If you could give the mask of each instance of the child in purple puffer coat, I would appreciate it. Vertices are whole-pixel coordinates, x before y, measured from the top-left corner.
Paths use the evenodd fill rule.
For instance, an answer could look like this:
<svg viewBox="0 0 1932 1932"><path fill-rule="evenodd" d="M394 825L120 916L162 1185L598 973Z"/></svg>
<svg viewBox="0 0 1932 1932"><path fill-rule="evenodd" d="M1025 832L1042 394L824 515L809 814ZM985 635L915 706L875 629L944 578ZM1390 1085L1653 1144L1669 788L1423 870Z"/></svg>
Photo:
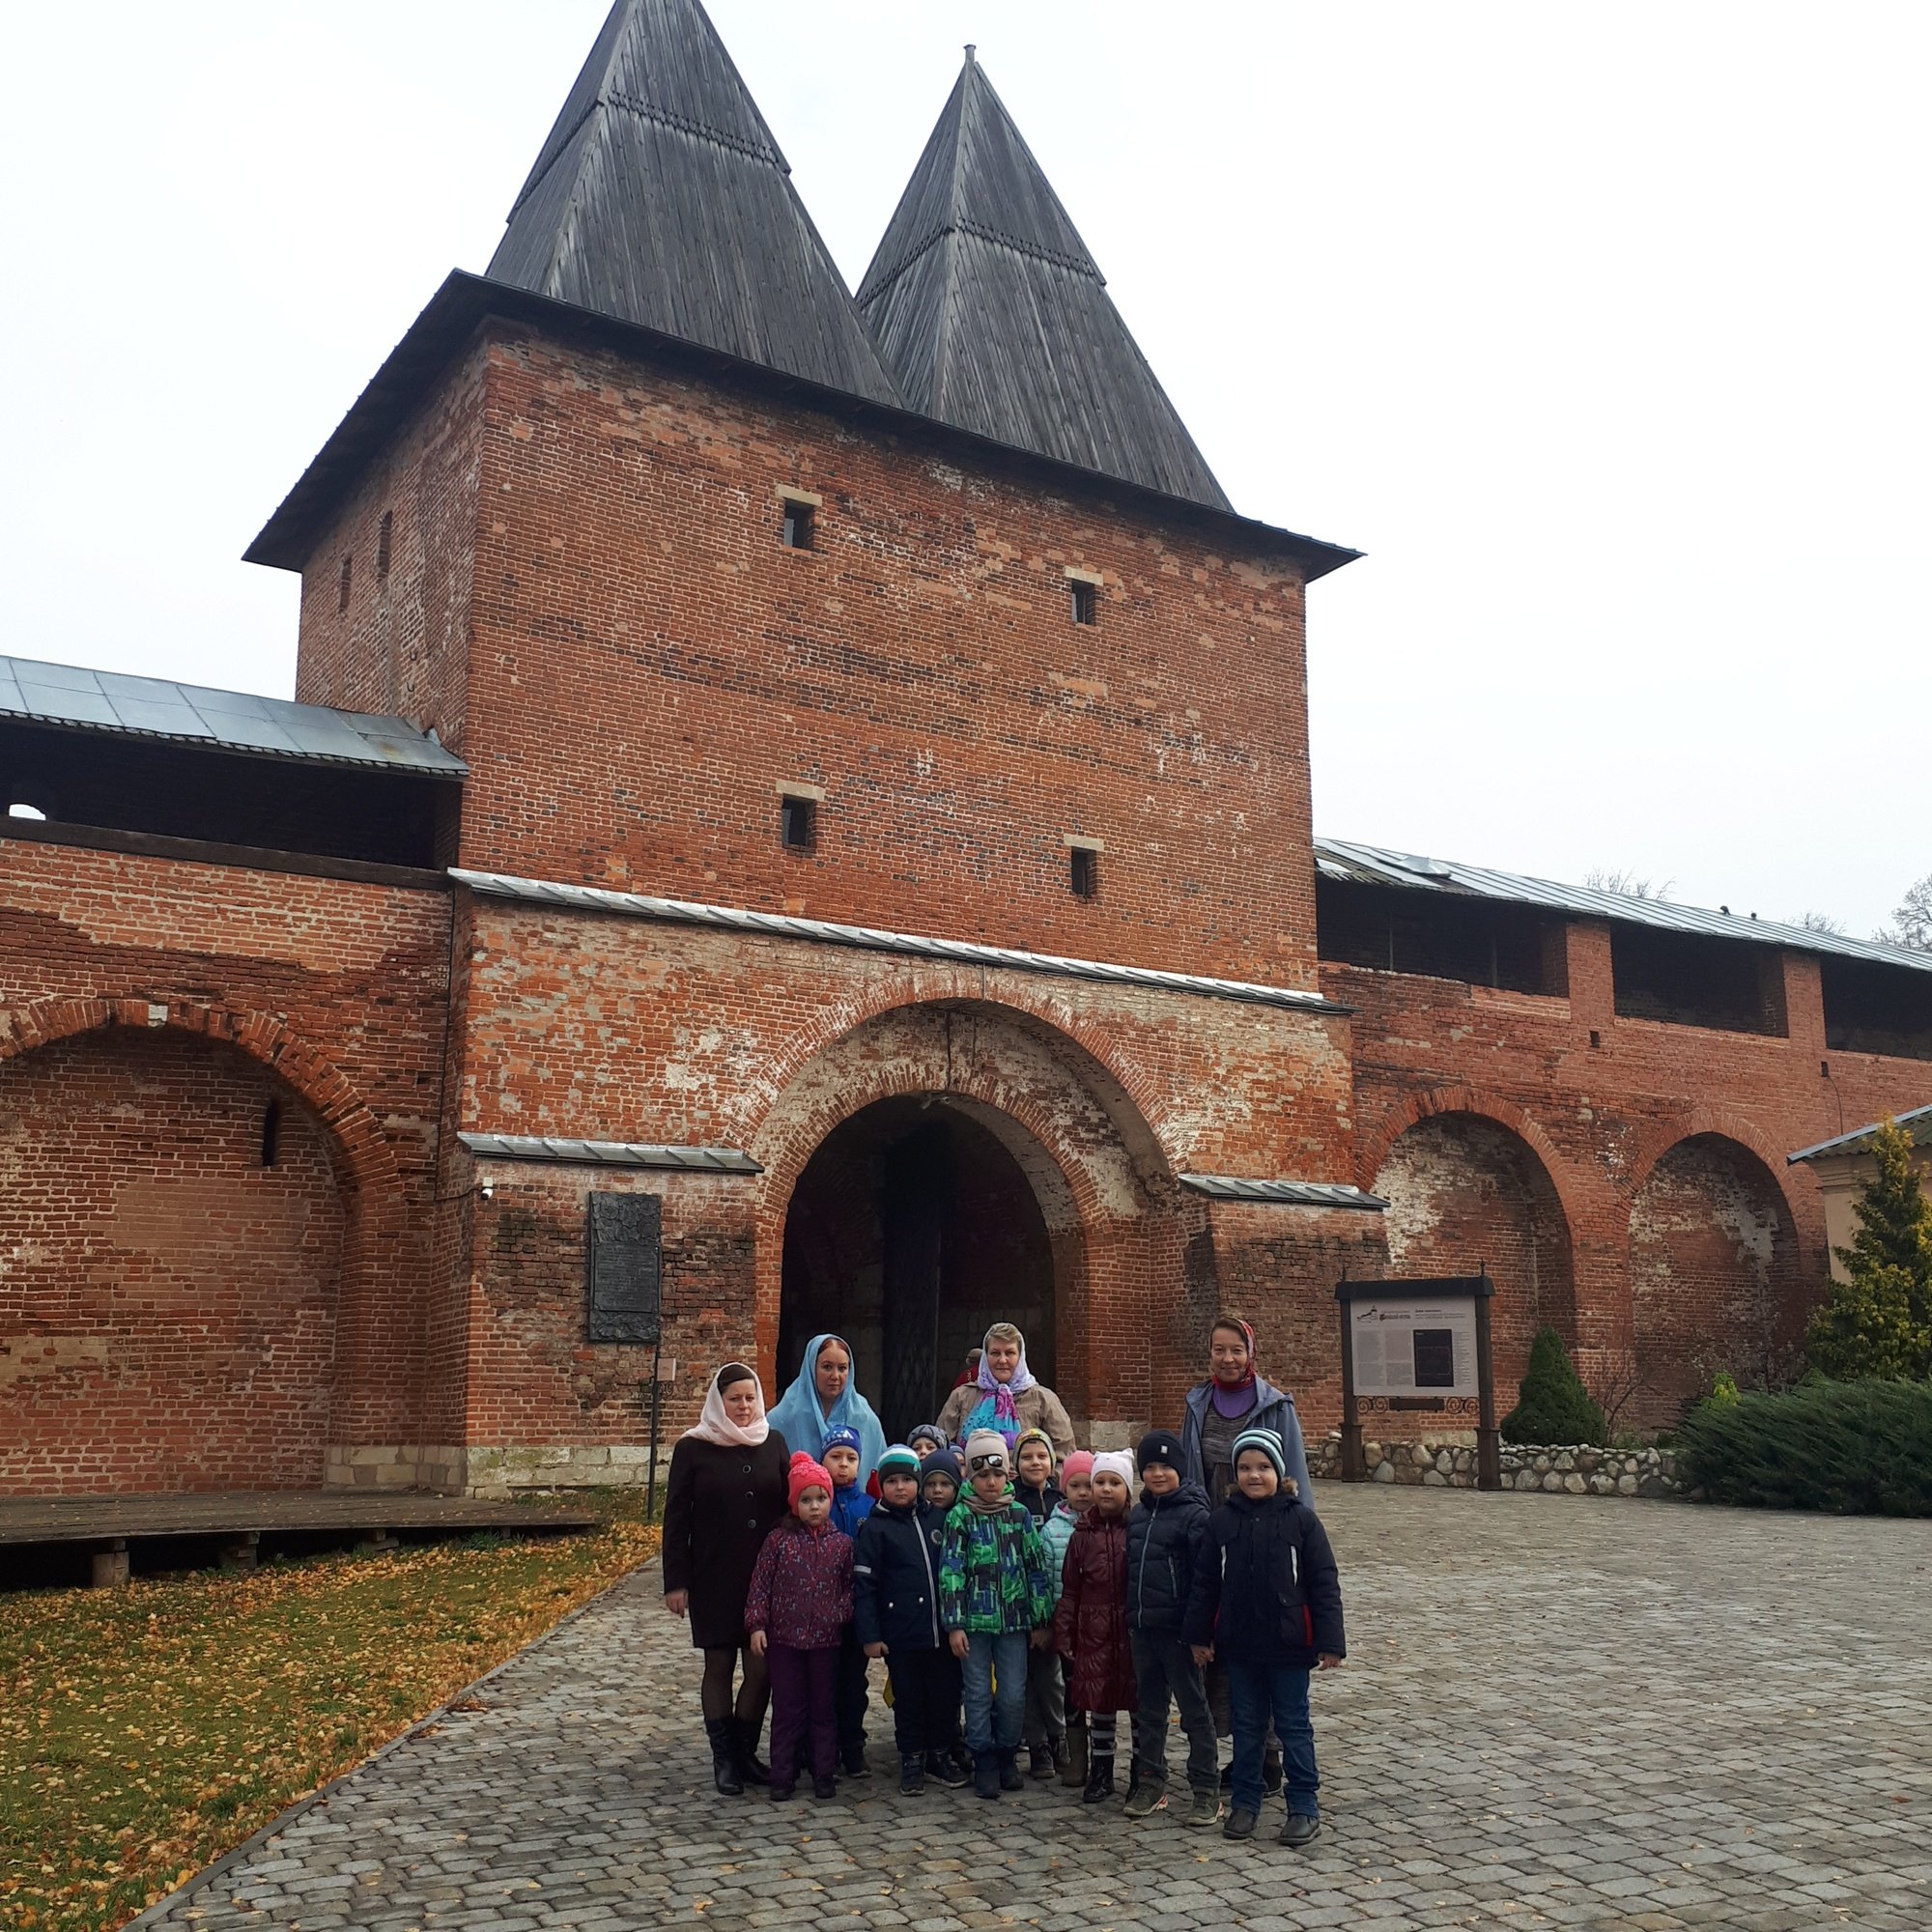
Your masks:
<svg viewBox="0 0 1932 1932"><path fill-rule="evenodd" d="M759 1551L746 1603L745 1621L753 1653L769 1659L772 1698L771 1799L780 1803L793 1798L800 1760L809 1744L815 1800L826 1801L836 1796L838 1736L836 1696L841 1634L853 1615L853 1544L829 1522L834 1485L825 1467L801 1451L792 1457L788 1473L789 1517L771 1531Z"/></svg>

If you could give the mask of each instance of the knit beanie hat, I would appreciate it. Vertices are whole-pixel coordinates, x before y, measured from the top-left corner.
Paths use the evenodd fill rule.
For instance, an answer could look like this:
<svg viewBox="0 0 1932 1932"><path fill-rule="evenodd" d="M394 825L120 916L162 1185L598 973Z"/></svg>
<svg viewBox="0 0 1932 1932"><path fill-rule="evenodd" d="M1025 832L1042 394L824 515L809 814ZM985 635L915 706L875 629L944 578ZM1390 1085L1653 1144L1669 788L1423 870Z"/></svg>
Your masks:
<svg viewBox="0 0 1932 1932"><path fill-rule="evenodd" d="M1161 1463L1179 1471L1183 1465L1182 1446L1179 1437L1170 1431L1154 1430L1144 1435L1138 1446L1135 1459L1138 1471L1145 1472L1151 1464Z"/></svg>
<svg viewBox="0 0 1932 1932"><path fill-rule="evenodd" d="M822 1489L829 1499L834 1492L835 1486L829 1472L805 1451L793 1453L788 1466L787 1481L788 1504L795 1514L804 1491L813 1488Z"/></svg>
<svg viewBox="0 0 1932 1932"><path fill-rule="evenodd" d="M1029 1441L1037 1441L1046 1448L1051 1461L1056 1455L1052 1439L1045 1430L1036 1427L1031 1427L1021 1431L1014 1440L1013 1455L1016 1467L1019 1450Z"/></svg>
<svg viewBox="0 0 1932 1932"><path fill-rule="evenodd" d="M1104 1474L1115 1474L1127 1488L1132 1489L1136 1474L1133 1458L1126 1450L1097 1454L1094 1460L1092 1474L1096 1479Z"/></svg>
<svg viewBox="0 0 1932 1932"><path fill-rule="evenodd" d="M977 1466L983 1462L985 1466L991 1468L995 1460L1002 1472L1010 1467L1010 1458L1006 1439L994 1430L977 1430L969 1436L965 1445L965 1463L969 1472L976 1472Z"/></svg>
<svg viewBox="0 0 1932 1932"><path fill-rule="evenodd" d="M876 1472L882 1481L888 1476L896 1474L910 1476L916 1479L920 1476L922 1466L915 1451L903 1444L895 1444L887 1448L880 1457L875 1466Z"/></svg>
<svg viewBox="0 0 1932 1932"><path fill-rule="evenodd" d="M917 1445L923 1441L931 1442L936 1448L944 1449L949 1446L945 1432L935 1423L926 1422L915 1425L908 1433L907 1442L917 1450Z"/></svg>
<svg viewBox="0 0 1932 1932"><path fill-rule="evenodd" d="M824 1431L819 1454L821 1458L836 1448L845 1448L862 1455L862 1441L859 1432L848 1425L839 1424Z"/></svg>
<svg viewBox="0 0 1932 1932"><path fill-rule="evenodd" d="M952 1483L956 1492L963 1483L958 1456L950 1447L942 1447L925 1459L921 1467L922 1484L936 1473L946 1476Z"/></svg>
<svg viewBox="0 0 1932 1932"><path fill-rule="evenodd" d="M1094 1452L1076 1449L1065 1458L1061 1473L1063 1484L1084 1475L1091 1478L1095 1460Z"/></svg>
<svg viewBox="0 0 1932 1932"><path fill-rule="evenodd" d="M1264 1429L1251 1429L1242 1432L1235 1440L1231 1453L1231 1462L1237 1466L1240 1455L1245 1451L1257 1450L1264 1452L1275 1468L1278 1478L1286 1480L1287 1474L1285 1455L1280 1438L1271 1432Z"/></svg>

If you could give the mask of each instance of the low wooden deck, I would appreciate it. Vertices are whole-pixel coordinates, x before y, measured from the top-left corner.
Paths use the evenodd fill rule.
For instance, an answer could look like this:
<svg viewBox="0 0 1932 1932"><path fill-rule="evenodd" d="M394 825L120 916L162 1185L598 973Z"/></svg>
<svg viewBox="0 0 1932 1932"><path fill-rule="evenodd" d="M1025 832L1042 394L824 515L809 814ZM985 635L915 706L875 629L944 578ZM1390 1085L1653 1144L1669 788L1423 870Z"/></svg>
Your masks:
<svg viewBox="0 0 1932 1932"><path fill-rule="evenodd" d="M4 1575L10 1549L61 1545L92 1551L94 1579L99 1585L126 1580L128 1546L181 1539L212 1540L220 1546L223 1559L251 1567L264 1536L352 1537L362 1543L391 1548L399 1533L459 1534L484 1529L541 1535L581 1532L598 1526L599 1517L582 1509L485 1501L406 1492L315 1491L81 1496L0 1497L0 1575Z"/></svg>

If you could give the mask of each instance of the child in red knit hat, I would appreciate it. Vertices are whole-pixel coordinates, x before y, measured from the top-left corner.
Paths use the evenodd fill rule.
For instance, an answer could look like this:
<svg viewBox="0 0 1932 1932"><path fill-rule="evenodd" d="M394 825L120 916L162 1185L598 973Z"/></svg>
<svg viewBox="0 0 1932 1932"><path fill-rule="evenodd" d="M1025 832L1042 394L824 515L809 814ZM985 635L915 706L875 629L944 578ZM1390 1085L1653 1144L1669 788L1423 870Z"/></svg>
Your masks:
<svg viewBox="0 0 1932 1932"><path fill-rule="evenodd" d="M780 1803L793 1798L800 1761L810 1747L815 1800L835 1797L838 1739L836 1694L841 1633L853 1616L853 1548L851 1540L829 1523L834 1484L827 1470L802 1451L792 1456L788 1473L789 1517L769 1533L759 1552L746 1605L746 1623L753 1654L768 1657L772 1693L771 1799Z"/></svg>

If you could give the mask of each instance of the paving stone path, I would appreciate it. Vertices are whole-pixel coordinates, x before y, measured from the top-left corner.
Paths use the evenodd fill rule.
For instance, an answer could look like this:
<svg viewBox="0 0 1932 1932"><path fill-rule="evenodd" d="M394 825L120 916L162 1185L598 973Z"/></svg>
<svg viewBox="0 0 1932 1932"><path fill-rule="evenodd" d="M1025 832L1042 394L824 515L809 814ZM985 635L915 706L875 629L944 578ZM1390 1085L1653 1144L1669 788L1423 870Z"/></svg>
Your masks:
<svg viewBox="0 0 1932 1932"><path fill-rule="evenodd" d="M873 1926L930 1932L1012 1926L1180 1932L1185 1928L1582 1927L1623 1932L1730 1925L1761 1932L1932 1927L1932 1523L1825 1520L1647 1503L1323 1486L1319 1500L1338 1547L1350 1609L1350 1665L1318 1681L1317 1719L1326 1826L1308 1855L1275 1847L1276 1806L1246 1848L1158 1816L1137 1827L1056 1785L993 1804L950 1792L904 1800L889 1787L890 1736L874 1721L874 1776L825 1805L722 1800L710 1793L691 1650L662 1608L655 1571L639 1573L512 1662L474 1701L421 1729L152 1920L180 1927L539 1932L539 1928Z"/></svg>

